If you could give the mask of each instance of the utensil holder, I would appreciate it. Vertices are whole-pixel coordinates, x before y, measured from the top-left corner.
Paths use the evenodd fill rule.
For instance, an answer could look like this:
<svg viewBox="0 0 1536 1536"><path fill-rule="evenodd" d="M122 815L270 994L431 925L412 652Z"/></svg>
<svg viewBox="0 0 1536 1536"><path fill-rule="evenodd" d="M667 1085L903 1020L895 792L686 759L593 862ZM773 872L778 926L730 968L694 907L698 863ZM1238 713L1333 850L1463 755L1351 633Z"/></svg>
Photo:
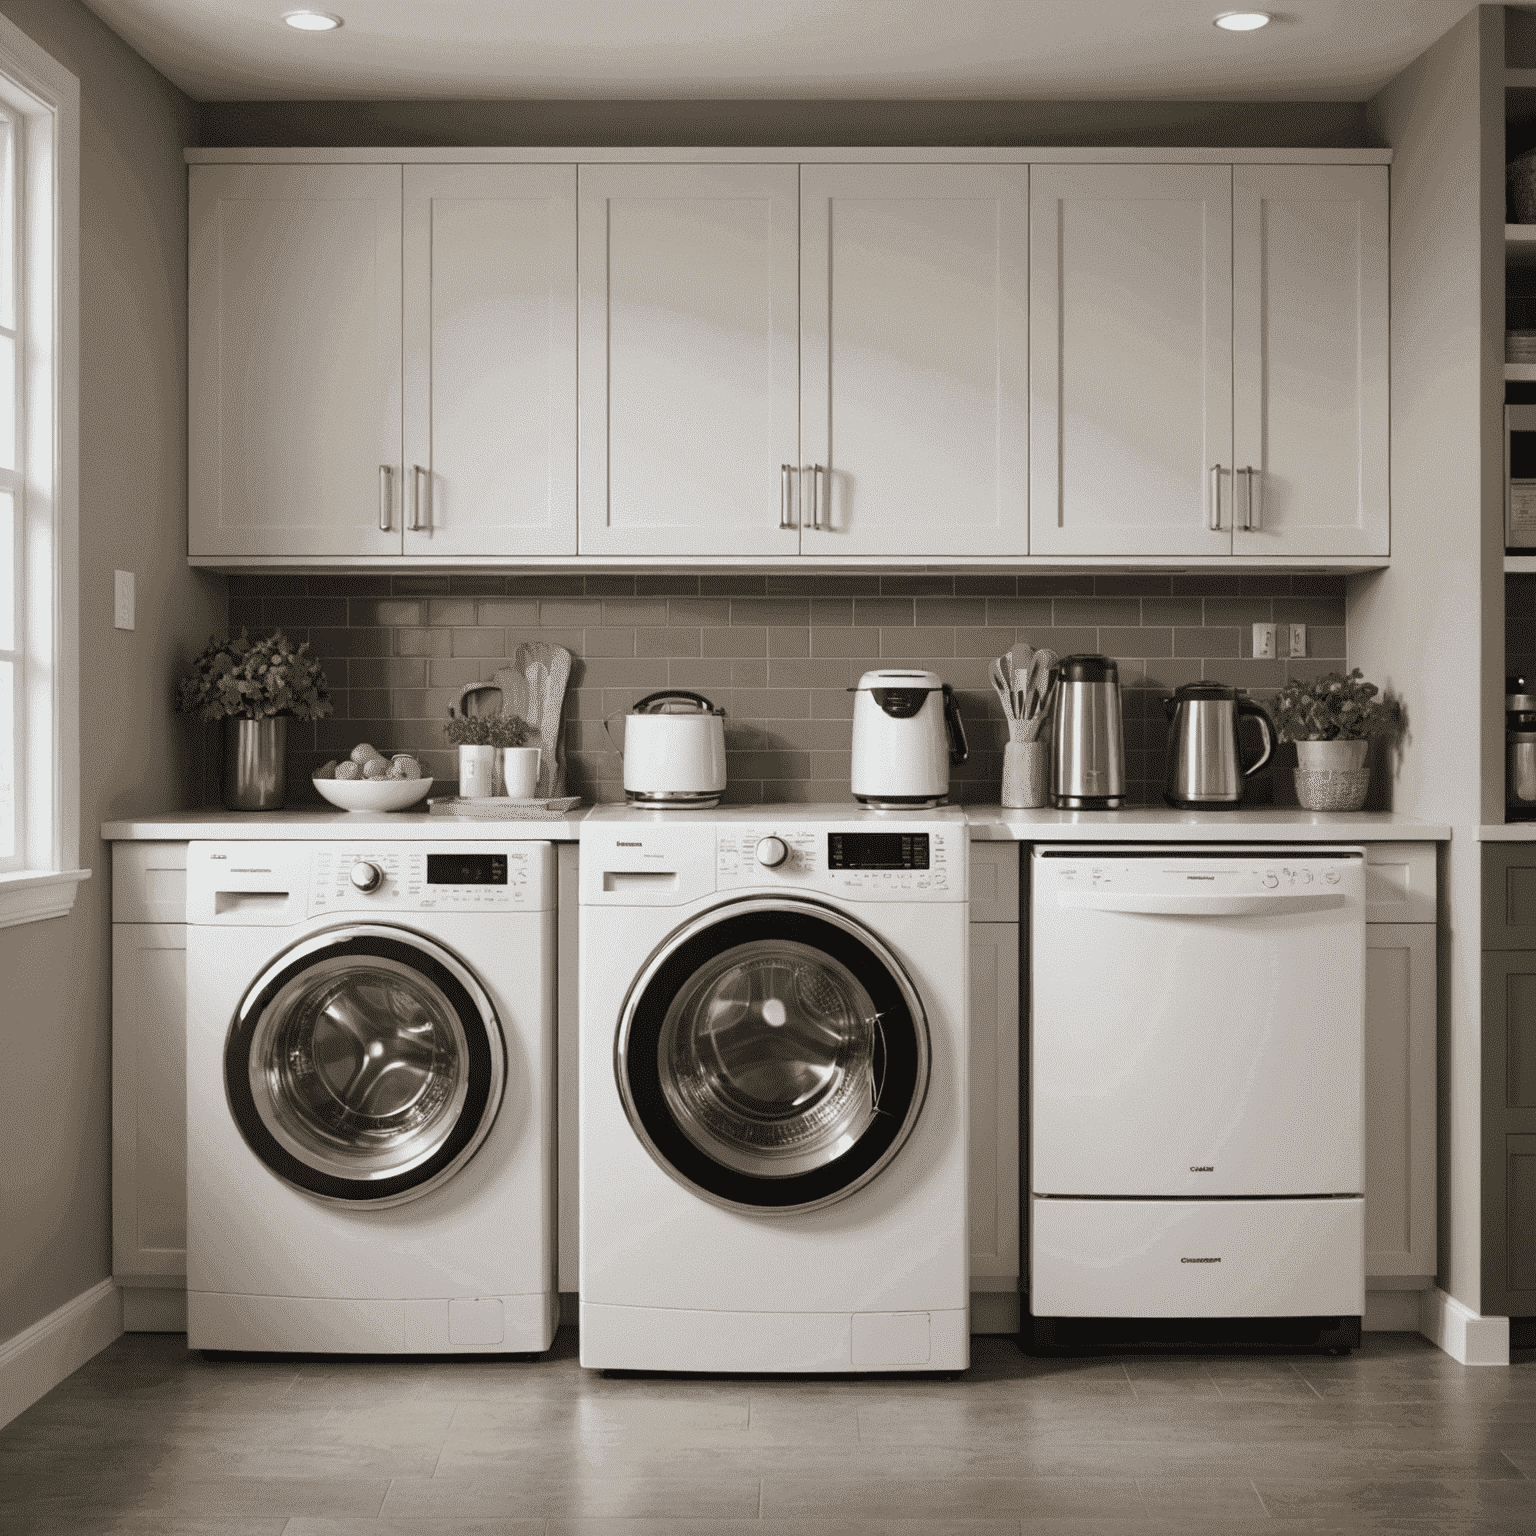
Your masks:
<svg viewBox="0 0 1536 1536"><path fill-rule="evenodd" d="M1001 803L1004 808L1041 808L1047 804L1049 796L1049 756L1047 742L1035 741L1009 741L1004 750Z"/></svg>

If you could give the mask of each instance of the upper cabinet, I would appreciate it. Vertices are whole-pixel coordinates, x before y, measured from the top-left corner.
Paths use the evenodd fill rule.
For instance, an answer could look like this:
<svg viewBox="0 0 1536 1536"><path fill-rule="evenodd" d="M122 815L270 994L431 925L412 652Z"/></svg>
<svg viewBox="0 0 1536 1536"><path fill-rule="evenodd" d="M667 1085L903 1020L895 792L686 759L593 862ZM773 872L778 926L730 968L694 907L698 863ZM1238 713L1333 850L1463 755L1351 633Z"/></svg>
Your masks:
<svg viewBox="0 0 1536 1536"><path fill-rule="evenodd" d="M1387 172L1385 167L1237 166L1087 166L1035 168L1031 195L1031 553L1081 555L1387 555Z"/></svg>
<svg viewBox="0 0 1536 1536"><path fill-rule="evenodd" d="M807 165L800 170L801 456L800 549L813 555L1023 555L1028 549L1028 167L1020 166L926 165Z"/></svg>
<svg viewBox="0 0 1536 1536"><path fill-rule="evenodd" d="M597 562L1170 559L1205 557L1370 563L1388 555L1388 173L1385 164L946 163L918 150L910 163L748 163L719 154L669 163L196 163L190 176L190 553L197 562L590 559Z"/></svg>
<svg viewBox="0 0 1536 1536"><path fill-rule="evenodd" d="M1388 174L1385 166L1239 166L1233 167L1234 419L1230 525L1234 555L1385 555L1389 552L1388 245Z"/></svg>
<svg viewBox="0 0 1536 1536"><path fill-rule="evenodd" d="M575 192L573 167L543 166L193 166L190 218L190 553L195 556L542 555L575 553Z"/></svg>
<svg viewBox="0 0 1536 1536"><path fill-rule="evenodd" d="M798 459L798 235L797 168L793 165L600 165L580 169L581 553L596 555L794 555L799 547L792 506Z"/></svg>

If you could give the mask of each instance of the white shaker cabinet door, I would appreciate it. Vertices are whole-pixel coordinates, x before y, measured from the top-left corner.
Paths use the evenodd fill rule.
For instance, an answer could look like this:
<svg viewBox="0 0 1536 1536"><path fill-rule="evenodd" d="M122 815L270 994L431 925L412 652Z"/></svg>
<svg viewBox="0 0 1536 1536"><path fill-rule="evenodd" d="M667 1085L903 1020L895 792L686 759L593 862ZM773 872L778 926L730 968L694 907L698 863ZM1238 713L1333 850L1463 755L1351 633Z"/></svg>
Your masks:
<svg viewBox="0 0 1536 1536"><path fill-rule="evenodd" d="M1028 166L914 165L806 165L801 170L802 493L801 551L818 555L1022 555L1028 550Z"/></svg>
<svg viewBox="0 0 1536 1536"><path fill-rule="evenodd" d="M184 1275L186 1215L185 924L120 922L113 925L112 1019L113 1033L113 1273L118 1280Z"/></svg>
<svg viewBox="0 0 1536 1536"><path fill-rule="evenodd" d="M401 552L401 170L399 166L193 166L190 171L189 256L189 545L192 556L387 555Z"/></svg>
<svg viewBox="0 0 1536 1536"><path fill-rule="evenodd" d="M1221 555L1231 550L1231 169L1225 166L1034 166L1031 179L1030 316L1030 554Z"/></svg>
<svg viewBox="0 0 1536 1536"><path fill-rule="evenodd" d="M1437 1272L1436 1183L1436 929L1434 923L1367 923L1365 1179L1366 1273L1370 1276L1431 1276Z"/></svg>
<svg viewBox="0 0 1536 1536"><path fill-rule="evenodd" d="M973 1290L1013 1289L1020 1270L1019 1187L1020 1163L1019 1079L1020 1003L1020 930L1017 922L971 923L969 964L971 981L969 1167L969 1268Z"/></svg>
<svg viewBox="0 0 1536 1536"><path fill-rule="evenodd" d="M1388 172L1385 166L1252 166L1233 167L1234 327L1234 553L1240 555L1388 555Z"/></svg>
<svg viewBox="0 0 1536 1536"><path fill-rule="evenodd" d="M491 165L409 165L404 168L405 502L404 552L408 555L556 555L576 553L576 175L575 166Z"/></svg>
<svg viewBox="0 0 1536 1536"><path fill-rule="evenodd" d="M796 555L800 549L793 494L798 451L798 171L794 165L584 165L579 169L580 552L585 555Z"/></svg>

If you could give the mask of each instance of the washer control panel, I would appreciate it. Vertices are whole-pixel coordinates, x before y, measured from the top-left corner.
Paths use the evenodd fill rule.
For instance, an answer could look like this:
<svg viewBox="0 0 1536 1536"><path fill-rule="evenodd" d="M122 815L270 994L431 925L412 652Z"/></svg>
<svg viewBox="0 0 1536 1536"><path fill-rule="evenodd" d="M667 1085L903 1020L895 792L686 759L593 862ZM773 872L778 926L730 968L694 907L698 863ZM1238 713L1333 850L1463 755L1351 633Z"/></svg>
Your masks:
<svg viewBox="0 0 1536 1536"><path fill-rule="evenodd" d="M537 905L536 847L513 845L361 844L318 846L314 849L309 910L311 916L332 912L394 911L497 911Z"/></svg>
<svg viewBox="0 0 1536 1536"><path fill-rule="evenodd" d="M872 830L868 826L804 825L765 822L720 825L716 845L716 880L719 890L780 885L867 900L957 899L956 890L963 896L963 869L951 887L954 851L965 830L933 825Z"/></svg>

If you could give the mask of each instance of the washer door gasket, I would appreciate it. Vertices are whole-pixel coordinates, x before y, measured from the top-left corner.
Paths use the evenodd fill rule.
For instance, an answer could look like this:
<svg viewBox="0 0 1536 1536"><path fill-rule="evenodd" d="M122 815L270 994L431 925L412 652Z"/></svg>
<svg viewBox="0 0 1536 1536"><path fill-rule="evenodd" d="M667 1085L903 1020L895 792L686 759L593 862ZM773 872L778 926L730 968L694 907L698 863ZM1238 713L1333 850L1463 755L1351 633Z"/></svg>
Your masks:
<svg viewBox="0 0 1536 1536"><path fill-rule="evenodd" d="M504 1041L493 1005L469 969L444 947L409 930L381 925L351 925L310 936L276 958L248 991L228 1031L224 1062L226 1098L237 1125L252 1151L279 1177L310 1194L340 1203L387 1206L418 1197L451 1177L479 1149L501 1105L506 1070Z"/></svg>
<svg viewBox="0 0 1536 1536"><path fill-rule="evenodd" d="M764 1214L807 1211L842 1199L873 1179L895 1156L915 1125L927 1091L930 1057L927 1021L917 994L898 961L868 930L835 909L809 900L749 899L713 909L676 930L652 955L626 997L614 1049L617 1084L631 1125L658 1164L671 1176L714 1204Z"/></svg>

